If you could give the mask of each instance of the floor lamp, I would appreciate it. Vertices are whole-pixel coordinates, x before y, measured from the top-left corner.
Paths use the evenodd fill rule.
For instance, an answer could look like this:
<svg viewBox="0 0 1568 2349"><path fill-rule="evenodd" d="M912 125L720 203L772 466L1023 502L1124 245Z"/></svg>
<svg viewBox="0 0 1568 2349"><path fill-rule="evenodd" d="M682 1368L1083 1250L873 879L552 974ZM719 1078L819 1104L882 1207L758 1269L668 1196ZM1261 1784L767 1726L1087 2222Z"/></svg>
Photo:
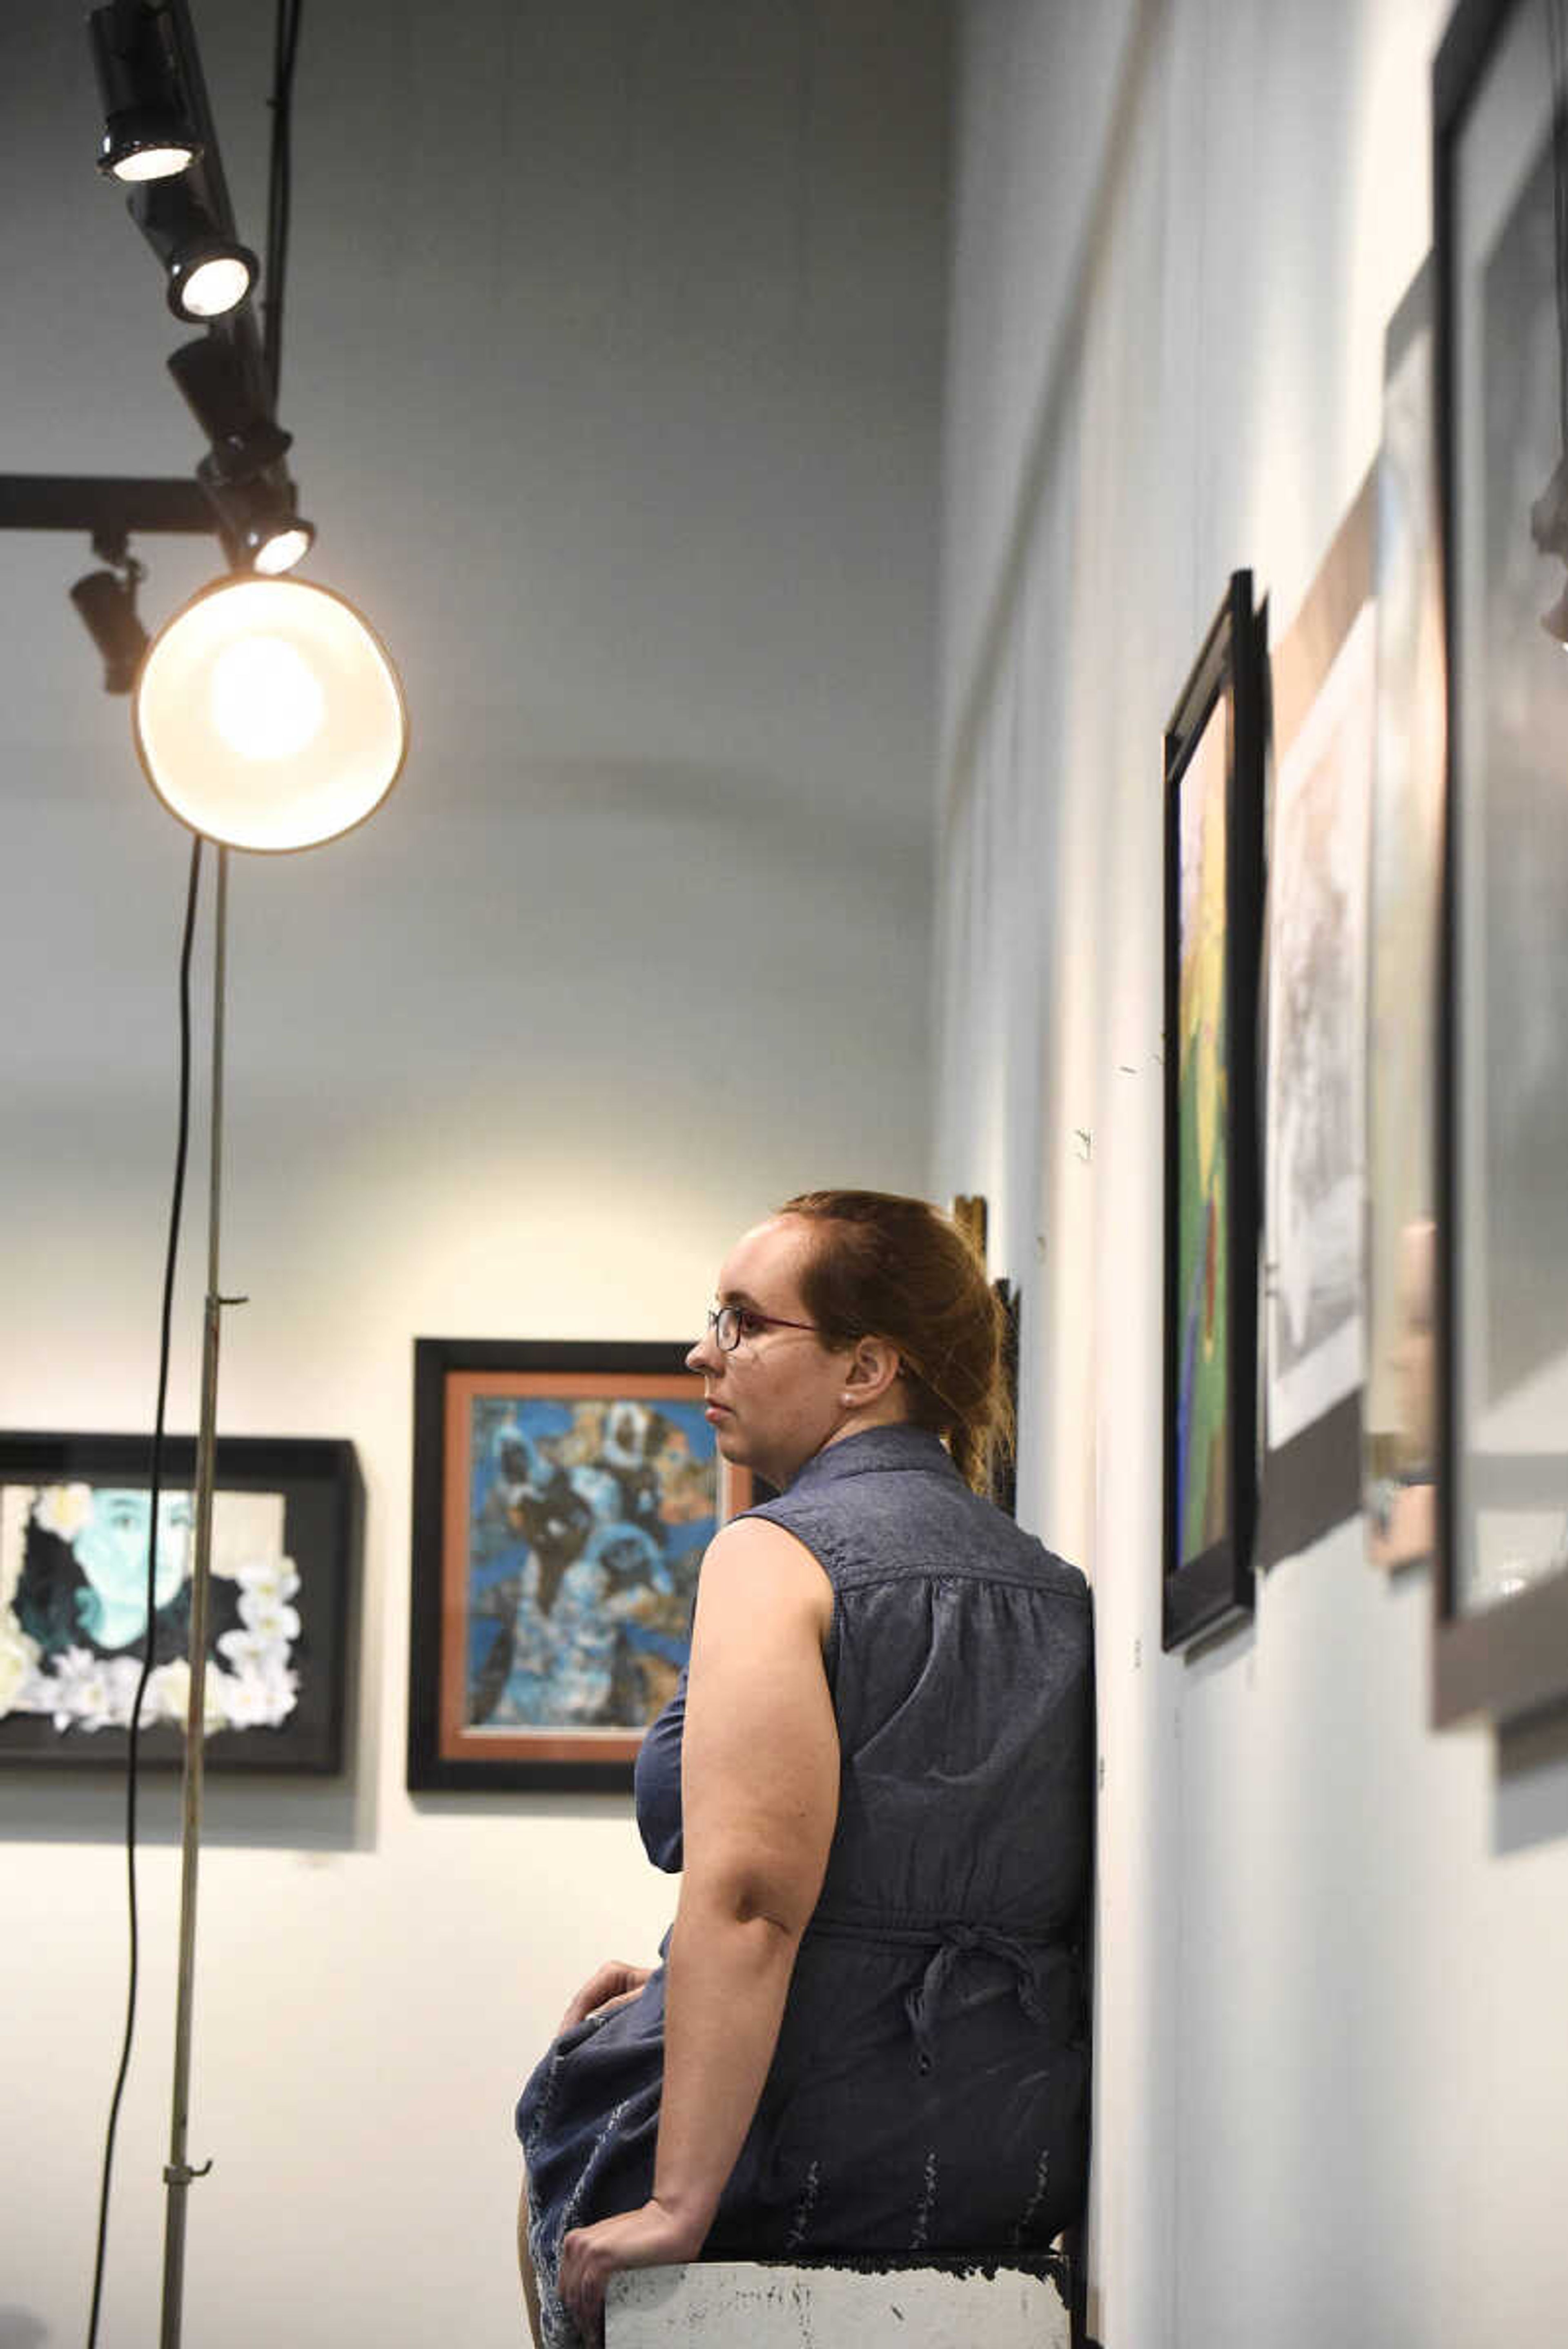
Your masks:
<svg viewBox="0 0 1568 2349"><path fill-rule="evenodd" d="M195 1486L188 1707L185 1740L179 1958L160 2349L178 2349L182 2327L187 2194L195 2176L187 2158L198 1877L204 1776L203 1736L218 1363L223 1308L219 1272L228 851L288 852L318 845L360 824L381 804L400 771L407 743L406 716L399 678L379 639L348 602L324 589L296 580L234 577L206 587L169 621L149 647L134 688L133 724L138 754L151 787L177 818L217 845L206 1290Z"/></svg>

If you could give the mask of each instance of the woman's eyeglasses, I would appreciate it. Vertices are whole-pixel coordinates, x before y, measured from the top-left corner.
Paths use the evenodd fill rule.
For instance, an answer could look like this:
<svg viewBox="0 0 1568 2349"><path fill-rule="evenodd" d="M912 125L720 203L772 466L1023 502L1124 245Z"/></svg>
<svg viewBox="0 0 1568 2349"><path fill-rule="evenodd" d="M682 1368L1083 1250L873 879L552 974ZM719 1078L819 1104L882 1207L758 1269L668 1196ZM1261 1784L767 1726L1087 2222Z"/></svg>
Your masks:
<svg viewBox="0 0 1568 2349"><path fill-rule="evenodd" d="M707 1312L707 1326L721 1351L732 1352L744 1336L750 1338L765 1327L776 1326L814 1331L817 1326L763 1313L751 1307L730 1304Z"/></svg>

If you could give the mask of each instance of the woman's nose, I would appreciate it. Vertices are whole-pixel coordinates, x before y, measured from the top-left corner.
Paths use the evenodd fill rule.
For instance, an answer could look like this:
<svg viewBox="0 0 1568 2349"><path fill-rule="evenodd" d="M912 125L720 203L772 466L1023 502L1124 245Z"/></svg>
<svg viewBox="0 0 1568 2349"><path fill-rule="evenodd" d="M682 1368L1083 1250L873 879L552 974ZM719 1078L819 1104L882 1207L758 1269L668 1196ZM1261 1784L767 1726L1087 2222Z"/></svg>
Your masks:
<svg viewBox="0 0 1568 2349"><path fill-rule="evenodd" d="M713 1344L713 1332L710 1329L691 1346L685 1359L687 1368L692 1371L702 1372L717 1366L717 1355Z"/></svg>

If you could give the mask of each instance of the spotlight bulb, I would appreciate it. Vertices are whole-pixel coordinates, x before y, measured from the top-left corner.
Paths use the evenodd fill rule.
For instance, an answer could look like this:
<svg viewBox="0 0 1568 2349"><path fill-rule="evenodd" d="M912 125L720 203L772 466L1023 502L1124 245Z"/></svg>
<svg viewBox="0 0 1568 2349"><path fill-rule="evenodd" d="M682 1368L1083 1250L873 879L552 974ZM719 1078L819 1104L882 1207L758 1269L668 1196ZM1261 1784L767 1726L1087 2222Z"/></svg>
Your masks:
<svg viewBox="0 0 1568 2349"><path fill-rule="evenodd" d="M317 845L355 826L379 807L400 772L408 735L400 688L390 659L369 626L344 598L296 580L245 578L215 582L176 614L152 643L137 684L132 713L138 751L153 789L180 821L213 840L244 850L283 851Z"/></svg>
<svg viewBox="0 0 1568 2349"><path fill-rule="evenodd" d="M144 143L131 143L121 131L106 130L99 153L99 169L125 184L142 183L177 176L191 166L199 151L193 143L180 143L170 128L162 126L144 135Z"/></svg>
<svg viewBox="0 0 1568 2349"><path fill-rule="evenodd" d="M250 534L255 542L251 556L252 567L256 574L268 577L276 577L292 571L309 551L315 537L314 526L306 522L296 520L265 535L256 532Z"/></svg>
<svg viewBox="0 0 1568 2349"><path fill-rule="evenodd" d="M249 294L256 274L255 259L243 246L218 246L193 255L179 254L170 267L168 299L176 315L187 320L209 321L229 315Z"/></svg>
<svg viewBox="0 0 1568 2349"><path fill-rule="evenodd" d="M210 716L223 740L238 756L253 762L296 759L318 736L326 715L326 698L320 679L295 645L283 636L257 636L236 638L218 652L211 666Z"/></svg>
<svg viewBox="0 0 1568 2349"><path fill-rule="evenodd" d="M221 230L185 179L158 179L133 185L128 202L130 212L165 268L168 303L177 316L192 323L225 316L247 296L260 271L254 254Z"/></svg>

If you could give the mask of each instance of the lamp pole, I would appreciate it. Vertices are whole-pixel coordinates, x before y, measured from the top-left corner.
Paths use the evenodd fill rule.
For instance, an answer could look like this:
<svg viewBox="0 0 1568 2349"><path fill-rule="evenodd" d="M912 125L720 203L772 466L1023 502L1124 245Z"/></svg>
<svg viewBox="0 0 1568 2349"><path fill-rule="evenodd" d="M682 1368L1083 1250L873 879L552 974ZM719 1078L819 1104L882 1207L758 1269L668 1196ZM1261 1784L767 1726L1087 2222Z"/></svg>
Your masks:
<svg viewBox="0 0 1568 2349"><path fill-rule="evenodd" d="M217 846L212 1050L207 1283L194 1504L195 1523L189 1646L189 1690L185 1740L180 1925L173 2077L169 2160L164 2169L167 2195L160 2349L179 2349L182 2327L187 2199L190 2184L211 2169L211 2160L192 2170L187 2158L198 1877L204 1779L204 1723L218 1366L223 1307L244 1300L222 1297L219 1281L228 848Z"/></svg>

